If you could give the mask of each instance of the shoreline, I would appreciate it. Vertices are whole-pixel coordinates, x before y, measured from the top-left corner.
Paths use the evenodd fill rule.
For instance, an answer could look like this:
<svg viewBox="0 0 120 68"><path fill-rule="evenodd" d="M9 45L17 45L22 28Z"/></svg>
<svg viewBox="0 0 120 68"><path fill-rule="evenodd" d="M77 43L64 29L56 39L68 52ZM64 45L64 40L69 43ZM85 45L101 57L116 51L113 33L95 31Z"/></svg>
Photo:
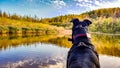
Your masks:
<svg viewBox="0 0 120 68"><path fill-rule="evenodd" d="M49 31L49 33L46 33L46 31L36 32L32 32L20 33L11 33L13 34L5 33L0 33L0 37L2 35L25 35L29 34L27 35L31 34L44 35L49 35L53 34L58 35L63 35L61 36L66 35L71 35L72 34L72 30L68 30L62 29L63 30L59 30L52 33ZM94 32L88 32L91 34L100 34L107 35L120 36L120 34L116 34L108 33ZM57 32L59 33L56 33Z"/></svg>
<svg viewBox="0 0 120 68"><path fill-rule="evenodd" d="M111 35L120 36L120 34L107 33L95 32L88 32L91 34L98 34ZM72 30L63 30L63 31L58 34L68 35L71 35L72 34Z"/></svg>
<svg viewBox="0 0 120 68"><path fill-rule="evenodd" d="M92 34L99 34L110 35L120 36L120 34L117 34L107 33L95 32L89 32Z"/></svg>

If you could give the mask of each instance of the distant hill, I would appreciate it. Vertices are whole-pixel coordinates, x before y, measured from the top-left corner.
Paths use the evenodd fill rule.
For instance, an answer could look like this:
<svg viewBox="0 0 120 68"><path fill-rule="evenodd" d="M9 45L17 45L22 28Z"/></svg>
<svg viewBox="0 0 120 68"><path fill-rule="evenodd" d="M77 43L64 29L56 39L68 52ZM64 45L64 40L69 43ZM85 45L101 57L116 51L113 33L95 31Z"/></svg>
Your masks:
<svg viewBox="0 0 120 68"><path fill-rule="evenodd" d="M91 18L104 17L109 18L107 17L112 17L119 18L120 16L120 8L102 8L104 9L100 9L91 11L81 14L82 15L84 16L85 15Z"/></svg>
<svg viewBox="0 0 120 68"><path fill-rule="evenodd" d="M40 21L44 23L54 23L52 22L56 23L60 23L58 22L62 23L60 24L68 22L71 18L77 18L81 19L88 18L95 19L99 17L103 17L107 18L111 17L115 18L119 18L120 16L120 8L104 8L102 9L101 9L90 11L77 15L72 14L70 15L59 16L51 18L49 18L41 19Z"/></svg>
<svg viewBox="0 0 120 68"><path fill-rule="evenodd" d="M46 23L58 26L61 26L66 28L67 27L68 29L71 28L71 24L68 22L73 18L79 18L81 20L86 19L84 18L90 19L93 23L90 28L91 31L96 32L111 33L120 33L120 8L102 8L104 9L99 9L86 12L78 15L73 15L75 14L61 16L50 18L41 19L40 22L42 23Z"/></svg>

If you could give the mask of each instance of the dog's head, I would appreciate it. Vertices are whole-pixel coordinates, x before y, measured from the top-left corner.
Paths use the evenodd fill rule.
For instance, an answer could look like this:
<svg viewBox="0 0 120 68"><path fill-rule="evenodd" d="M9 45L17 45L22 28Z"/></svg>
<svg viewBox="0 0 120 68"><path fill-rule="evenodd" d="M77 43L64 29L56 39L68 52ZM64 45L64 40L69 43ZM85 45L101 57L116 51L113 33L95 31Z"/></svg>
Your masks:
<svg viewBox="0 0 120 68"><path fill-rule="evenodd" d="M92 22L90 20L86 19L82 21L78 21L80 20L76 18L72 19L70 22L74 23L73 24L72 31L72 37L71 41L73 42L79 37L87 37L88 27L91 23L92 25ZM70 42L70 39L69 40Z"/></svg>

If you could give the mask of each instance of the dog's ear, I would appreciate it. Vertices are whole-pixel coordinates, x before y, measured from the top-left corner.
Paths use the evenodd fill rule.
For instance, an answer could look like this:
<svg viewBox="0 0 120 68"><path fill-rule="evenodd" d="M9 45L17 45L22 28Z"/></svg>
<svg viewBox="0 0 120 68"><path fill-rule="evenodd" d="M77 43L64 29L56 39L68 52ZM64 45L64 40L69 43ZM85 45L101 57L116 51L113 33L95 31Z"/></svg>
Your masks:
<svg viewBox="0 0 120 68"><path fill-rule="evenodd" d="M74 23L72 24L74 25L78 25L79 23L79 19L77 18L73 18L70 22Z"/></svg>
<svg viewBox="0 0 120 68"><path fill-rule="evenodd" d="M88 26L93 23L89 20L87 19L86 18L83 22L87 23Z"/></svg>

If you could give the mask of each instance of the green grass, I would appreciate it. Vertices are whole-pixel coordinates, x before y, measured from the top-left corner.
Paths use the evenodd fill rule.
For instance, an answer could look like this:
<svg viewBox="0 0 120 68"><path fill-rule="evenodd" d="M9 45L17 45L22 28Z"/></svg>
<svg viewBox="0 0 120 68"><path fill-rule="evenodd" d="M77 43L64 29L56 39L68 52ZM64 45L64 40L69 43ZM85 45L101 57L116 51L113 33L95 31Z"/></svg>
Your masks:
<svg viewBox="0 0 120 68"><path fill-rule="evenodd" d="M0 32L1 34L6 33L14 34L17 33L44 33L49 34L54 33L58 33L59 28L55 26L47 24L40 23L30 22L18 20L9 19L2 17L0 17Z"/></svg>
<svg viewBox="0 0 120 68"><path fill-rule="evenodd" d="M90 30L93 32L98 32L107 33L120 34L120 18L114 18L110 17L108 18L102 18L94 19L92 20L93 24L90 26Z"/></svg>

